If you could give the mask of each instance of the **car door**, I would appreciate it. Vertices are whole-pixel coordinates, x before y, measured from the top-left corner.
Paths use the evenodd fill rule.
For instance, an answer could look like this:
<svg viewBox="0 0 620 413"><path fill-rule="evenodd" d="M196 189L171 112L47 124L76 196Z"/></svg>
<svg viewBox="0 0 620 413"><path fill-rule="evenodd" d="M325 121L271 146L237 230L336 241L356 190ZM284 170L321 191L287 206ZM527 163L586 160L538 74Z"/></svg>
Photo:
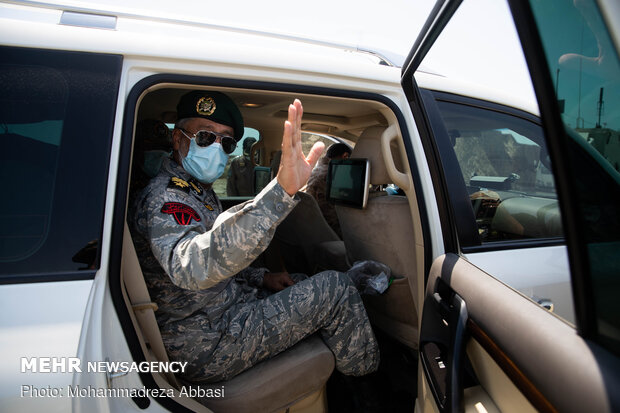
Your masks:
<svg viewBox="0 0 620 413"><path fill-rule="evenodd" d="M549 1L545 2L509 0L509 4L529 68L540 109L543 129L556 184L569 263L575 313L574 326L474 265L463 256L456 232L455 218L440 189L438 201L445 237L446 253L435 259L427 276L421 327L416 410L420 412L455 411L500 412L549 411L620 411L620 313L613 304L620 289L620 225L617 212L620 205L620 178L615 147L618 136L618 84L620 80L618 57L618 5L612 2ZM461 3L438 1L404 66L402 82L423 137L427 139L427 155L437 186L446 180L440 165L428 120L414 76L415 70ZM606 124L601 121L601 112L589 131L579 110L598 101L599 108L606 102ZM561 66L565 88L557 86Z"/></svg>
<svg viewBox="0 0 620 413"><path fill-rule="evenodd" d="M64 362L76 357L89 295L101 266L102 227L113 125L122 60L118 55L8 46L0 46L0 88L3 92L0 101L0 138L4 149L0 157L0 178L3 184L0 206L0 381L0 402L3 411L68 411L71 407L71 400L64 391L72 383L73 372Z"/></svg>

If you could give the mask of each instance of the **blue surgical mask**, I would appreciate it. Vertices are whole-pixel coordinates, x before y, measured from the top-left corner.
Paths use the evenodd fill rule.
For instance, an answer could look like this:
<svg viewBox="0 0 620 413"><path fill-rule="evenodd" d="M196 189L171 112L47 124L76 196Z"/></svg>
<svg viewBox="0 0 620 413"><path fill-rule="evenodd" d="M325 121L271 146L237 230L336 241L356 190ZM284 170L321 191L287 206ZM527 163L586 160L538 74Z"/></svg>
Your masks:
<svg viewBox="0 0 620 413"><path fill-rule="evenodd" d="M206 147L201 147L197 145L195 139L190 139L190 147L187 156L182 160L182 164L185 170L196 179L202 183L212 183L223 174L228 159L228 155L223 150L220 143L216 142Z"/></svg>
<svg viewBox="0 0 620 413"><path fill-rule="evenodd" d="M166 158L170 156L172 152L168 152L161 150L150 150L144 152L144 160L142 168L147 175L152 178L158 174L164 160Z"/></svg>

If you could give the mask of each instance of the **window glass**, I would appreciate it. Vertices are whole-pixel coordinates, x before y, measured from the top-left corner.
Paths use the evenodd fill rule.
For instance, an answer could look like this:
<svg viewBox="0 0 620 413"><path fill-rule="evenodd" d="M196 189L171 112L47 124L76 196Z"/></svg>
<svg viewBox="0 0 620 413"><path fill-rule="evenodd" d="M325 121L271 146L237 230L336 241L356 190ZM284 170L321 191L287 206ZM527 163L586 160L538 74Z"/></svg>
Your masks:
<svg viewBox="0 0 620 413"><path fill-rule="evenodd" d="M302 132L302 149L304 154L308 154L310 150L316 142L320 141L324 143L325 147L324 154L329 147L329 146L333 144L341 141L329 136L321 134L310 133L306 132ZM354 143L347 141L342 140L343 142L348 144L352 147Z"/></svg>
<svg viewBox="0 0 620 413"><path fill-rule="evenodd" d="M0 179L3 183L3 201L0 205L0 277L6 281L24 275L56 274L98 268L98 241L101 235L109 156L120 69L121 57L81 53L0 47L0 137L4 150L0 152Z"/></svg>
<svg viewBox="0 0 620 413"><path fill-rule="evenodd" d="M234 152L230 154L223 175L213 183L213 189L219 197L233 197L237 196L246 197L251 197L255 195L254 180L254 170L256 165L260 165L261 155L261 151L253 147L260 139L260 133L255 129L246 127L242 139L238 142ZM252 155L255 159L252 163Z"/></svg>
<svg viewBox="0 0 620 413"><path fill-rule="evenodd" d="M280 151L273 152L268 156L262 148L257 148L255 144L261 139L259 132L254 129L246 127L244 135L237 145L236 149L230 156L225 170L222 176L214 182L213 187L217 195L222 198L241 197L252 197L262 189L277 174L280 158ZM304 154L308 154L313 145L318 141L322 141L326 148L339 141L326 135L302 132L302 149ZM254 156L255 165L252 164L250 156Z"/></svg>
<svg viewBox="0 0 620 413"><path fill-rule="evenodd" d="M558 237L562 235L561 221L553 178L541 127L525 119L491 110L445 101L438 101L438 106L462 173L473 208L479 234L482 242Z"/></svg>
<svg viewBox="0 0 620 413"><path fill-rule="evenodd" d="M616 303L620 287L620 219L618 212L620 204L620 175L617 170L620 160L620 60L596 2L550 0L530 2L537 23L563 121L567 132L562 141L568 149L570 165L574 165L574 173L570 182L578 198L574 204L582 220L576 223L581 229L585 238L577 241L585 243L584 250L590 271L594 303L587 310L593 310L599 342L620 355L620 312ZM608 20L617 24L616 16L608 16Z"/></svg>

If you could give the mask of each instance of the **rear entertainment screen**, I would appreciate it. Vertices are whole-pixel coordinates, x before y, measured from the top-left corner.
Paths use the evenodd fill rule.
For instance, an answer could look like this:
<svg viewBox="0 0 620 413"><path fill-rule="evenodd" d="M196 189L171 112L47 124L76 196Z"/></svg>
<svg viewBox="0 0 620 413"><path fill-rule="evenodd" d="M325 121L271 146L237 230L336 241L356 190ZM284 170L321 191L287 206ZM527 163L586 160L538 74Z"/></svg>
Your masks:
<svg viewBox="0 0 620 413"><path fill-rule="evenodd" d="M365 159L350 158L344 159L331 160L329 164L327 184L327 197L329 202L359 208L365 208L368 195L370 168L369 161Z"/></svg>

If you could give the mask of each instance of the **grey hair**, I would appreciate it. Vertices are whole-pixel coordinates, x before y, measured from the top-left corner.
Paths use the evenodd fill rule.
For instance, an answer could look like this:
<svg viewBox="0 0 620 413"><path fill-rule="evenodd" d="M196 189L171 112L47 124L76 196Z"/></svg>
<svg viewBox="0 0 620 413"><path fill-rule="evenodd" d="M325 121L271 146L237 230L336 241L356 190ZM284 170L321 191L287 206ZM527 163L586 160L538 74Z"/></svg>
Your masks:
<svg viewBox="0 0 620 413"><path fill-rule="evenodd" d="M175 128L182 129L186 129L186 125L188 124L191 119L192 118L185 118L178 120L175 125Z"/></svg>

